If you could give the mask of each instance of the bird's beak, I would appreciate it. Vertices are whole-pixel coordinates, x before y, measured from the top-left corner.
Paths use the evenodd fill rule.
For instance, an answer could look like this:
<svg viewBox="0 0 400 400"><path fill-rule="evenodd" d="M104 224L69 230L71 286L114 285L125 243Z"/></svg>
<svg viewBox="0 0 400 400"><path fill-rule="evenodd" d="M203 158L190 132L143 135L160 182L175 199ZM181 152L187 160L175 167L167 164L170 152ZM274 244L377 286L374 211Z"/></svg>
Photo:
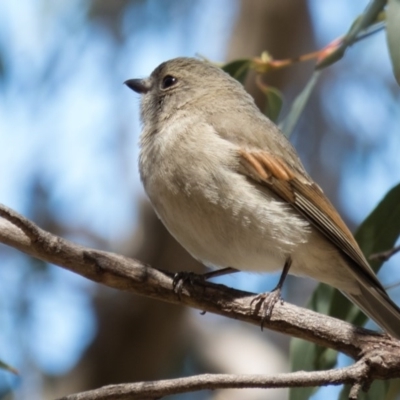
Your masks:
<svg viewBox="0 0 400 400"><path fill-rule="evenodd" d="M140 94L144 94L148 92L150 90L150 86L148 81L144 79L129 79L124 82L124 84L134 91Z"/></svg>

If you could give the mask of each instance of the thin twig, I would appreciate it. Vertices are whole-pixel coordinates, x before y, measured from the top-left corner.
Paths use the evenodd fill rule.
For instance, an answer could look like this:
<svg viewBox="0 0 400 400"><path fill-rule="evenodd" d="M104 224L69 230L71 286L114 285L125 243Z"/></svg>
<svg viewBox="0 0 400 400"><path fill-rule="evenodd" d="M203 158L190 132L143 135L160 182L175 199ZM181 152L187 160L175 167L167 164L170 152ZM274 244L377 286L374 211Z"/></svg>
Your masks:
<svg viewBox="0 0 400 400"><path fill-rule="evenodd" d="M387 261L394 255L400 251L400 245L391 249L381 252L375 253L370 255L369 259L372 260L376 260L385 262Z"/></svg>
<svg viewBox="0 0 400 400"><path fill-rule="evenodd" d="M262 388L276 388L305 387L348 384L358 384L357 382L362 381L368 373L368 365L362 360L348 367L332 370L312 372L301 371L276 375L241 375L219 374L206 374L183 378L127 384L112 385L89 391L63 397L58 400L116 400L153 399L160 398L164 396L203 390L229 389Z"/></svg>
<svg viewBox="0 0 400 400"><path fill-rule="evenodd" d="M349 400L357 400L359 394L362 388L362 385L358 382L355 382L351 388L349 395Z"/></svg>

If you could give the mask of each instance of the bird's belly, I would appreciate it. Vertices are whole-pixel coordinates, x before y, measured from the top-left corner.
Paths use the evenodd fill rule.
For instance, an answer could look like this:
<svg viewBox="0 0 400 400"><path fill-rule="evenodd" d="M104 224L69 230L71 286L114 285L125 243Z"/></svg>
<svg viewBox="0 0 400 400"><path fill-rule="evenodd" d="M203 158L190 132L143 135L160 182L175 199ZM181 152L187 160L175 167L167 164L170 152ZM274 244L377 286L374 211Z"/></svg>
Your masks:
<svg viewBox="0 0 400 400"><path fill-rule="evenodd" d="M268 272L282 269L289 256L293 262L289 274L309 277L328 284L346 292L354 292L358 290L358 285L350 273L345 260L336 247L289 206L276 197L256 192L252 193L250 187L248 192L235 193L230 202L225 195L223 203L195 196L187 196L179 193L171 196L166 200L159 196L152 202L155 210L169 231L192 256L206 265L219 268L230 267L245 271Z"/></svg>
<svg viewBox="0 0 400 400"><path fill-rule="evenodd" d="M166 220L166 226L174 237L196 258L208 266L221 267L231 267L242 270L259 271L272 271L283 267L287 250L275 245L271 240L267 241L265 231L262 237L255 236L259 229L245 222L246 216L232 218L228 220L214 212L210 212L205 215L198 214L195 218L192 214L180 209L180 214L184 223Z"/></svg>
<svg viewBox="0 0 400 400"><path fill-rule="evenodd" d="M238 186L231 185L229 195L223 193L208 197L203 196L204 190L196 194L193 189L189 194L181 193L169 194L167 198L156 198L151 200L155 210L170 232L194 257L209 266L222 267L233 267L241 270L258 271L274 271L282 268L287 258L300 243L305 243L309 232L309 226L292 208L273 195L262 193L249 184L248 191L244 191L242 185L248 185L244 179ZM234 187L240 187L240 192L235 193Z"/></svg>

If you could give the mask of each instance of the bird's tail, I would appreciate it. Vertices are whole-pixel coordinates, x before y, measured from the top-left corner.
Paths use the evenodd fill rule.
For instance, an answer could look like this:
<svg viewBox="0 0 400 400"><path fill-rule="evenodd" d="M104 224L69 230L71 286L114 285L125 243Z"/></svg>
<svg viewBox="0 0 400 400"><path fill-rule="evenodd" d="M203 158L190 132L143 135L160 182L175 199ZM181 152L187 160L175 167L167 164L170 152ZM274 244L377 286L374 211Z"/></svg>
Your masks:
<svg viewBox="0 0 400 400"><path fill-rule="evenodd" d="M384 330L392 336L400 340L400 309L389 297L383 288L368 283L363 280L359 280L360 286L360 294L345 293L348 298L356 304L368 316L374 321Z"/></svg>

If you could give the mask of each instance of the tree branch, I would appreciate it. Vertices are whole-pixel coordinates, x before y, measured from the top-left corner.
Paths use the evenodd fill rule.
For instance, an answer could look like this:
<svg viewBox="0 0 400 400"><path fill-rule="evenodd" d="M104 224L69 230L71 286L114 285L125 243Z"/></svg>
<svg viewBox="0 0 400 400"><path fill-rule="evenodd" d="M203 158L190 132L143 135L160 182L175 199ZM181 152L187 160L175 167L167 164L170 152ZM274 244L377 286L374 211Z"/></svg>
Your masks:
<svg viewBox="0 0 400 400"><path fill-rule="evenodd" d="M58 265L96 282L118 289L176 304L181 304L260 326L262 316L257 309L252 308L251 301L254 294L229 288L208 282L196 281L191 284L184 284L181 296L177 296L173 289L173 273L154 269L138 261L119 255L83 247L51 234L41 229L32 222L7 207L0 205L0 242L12 247L41 260ZM264 323L264 327L273 330L311 341L315 343L344 353L357 360L364 360L364 365L368 365L368 373L361 381L396 378L400 376L400 342L384 334L375 333L365 329L354 327L348 323L279 301L274 307L271 318ZM281 375L274 378L258 377L257 385L261 383L271 385L275 382L282 382L282 387L290 386L290 382L298 382L304 378L306 383L299 386L335 383L338 376L342 376L340 383L356 381L352 373L358 369L348 369L320 372ZM196 378L199 384L215 384L215 380L225 387L239 387L226 382L232 382L232 377L207 375L183 380L161 381L159 385L166 384L178 388ZM144 390L155 385L155 382L128 384L125 390ZM120 384L97 390L122 390ZM254 377L235 377L245 380L249 383ZM90 399L95 397L69 397L73 399ZM350 371L350 375L339 375L344 371ZM352 393L358 393L358 388L354 387ZM208 386L201 386L201 388L215 388ZM115 396L111 398L128 398ZM111 397L96 397L106 399ZM324 380L322 384L318 379ZM353 367L361 365L357 363Z"/></svg>
<svg viewBox="0 0 400 400"><path fill-rule="evenodd" d="M240 375L218 374L204 374L191 377L156 381L152 381L130 384L109 385L102 388L63 397L58 400L136 400L155 399L164 396L203 390L211 390L233 388L239 389L248 388L281 388L351 384L358 387L358 383L364 379L369 369L368 365L364 361L360 361L349 367L329 371L307 372L302 371L269 376L261 375Z"/></svg>

